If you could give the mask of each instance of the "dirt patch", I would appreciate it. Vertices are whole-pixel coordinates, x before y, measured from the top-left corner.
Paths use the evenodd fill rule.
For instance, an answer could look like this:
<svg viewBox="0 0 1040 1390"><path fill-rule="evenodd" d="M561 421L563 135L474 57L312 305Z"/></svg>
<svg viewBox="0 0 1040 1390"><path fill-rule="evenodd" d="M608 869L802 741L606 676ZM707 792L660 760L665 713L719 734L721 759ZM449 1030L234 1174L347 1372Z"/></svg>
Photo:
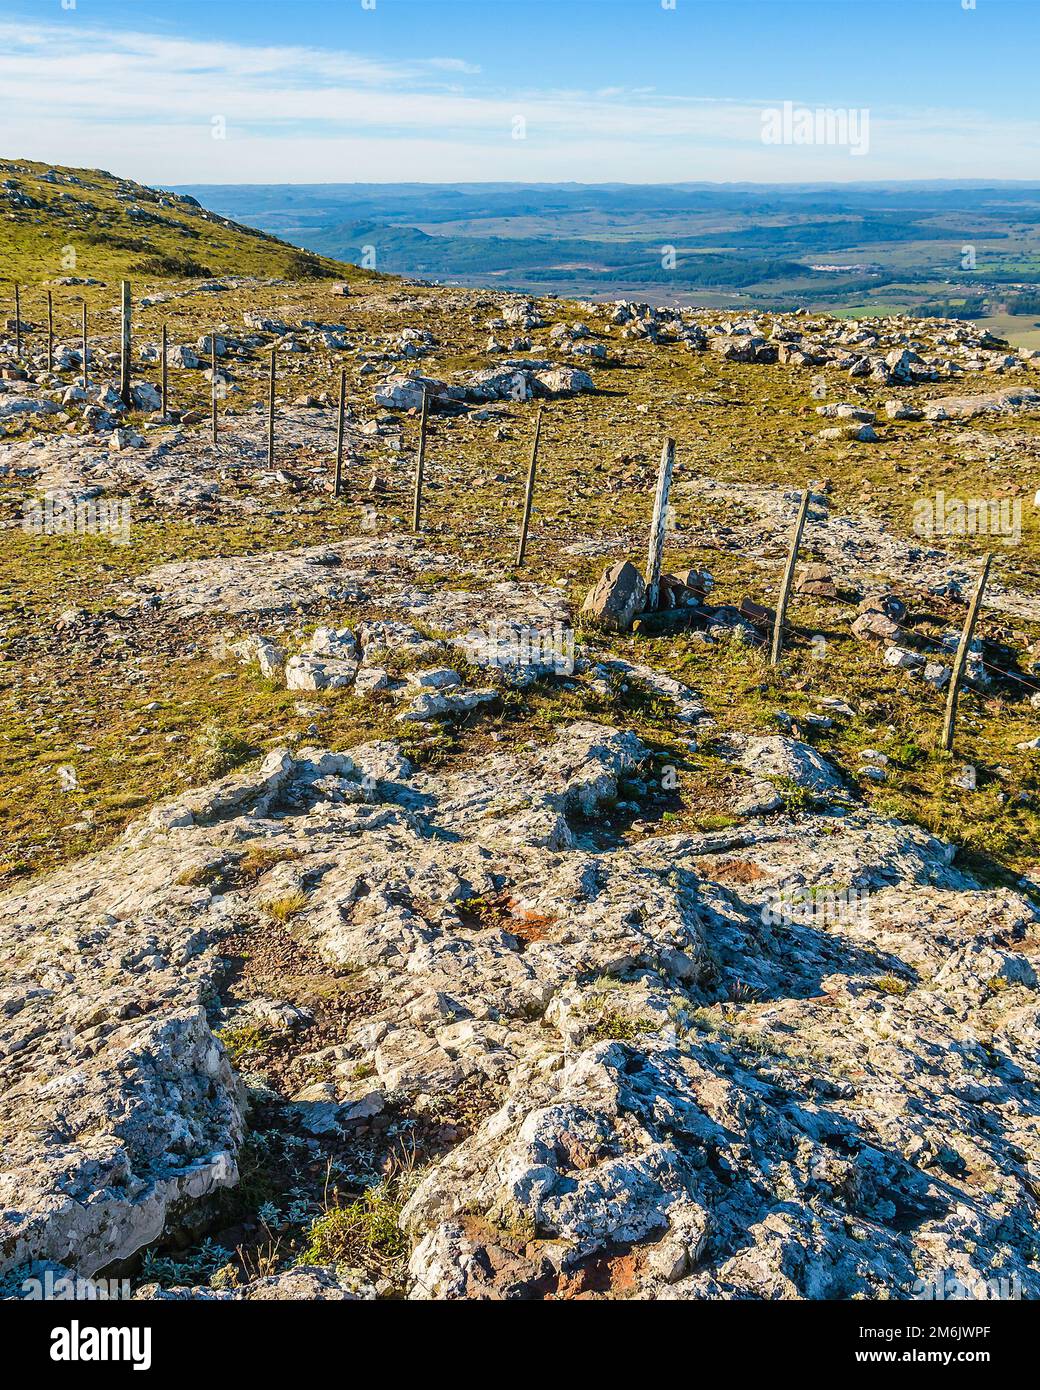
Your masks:
<svg viewBox="0 0 1040 1390"><path fill-rule="evenodd" d="M712 867L712 875L718 882L737 884L748 884L760 881L769 876L753 862L736 859L728 859L720 862Z"/></svg>

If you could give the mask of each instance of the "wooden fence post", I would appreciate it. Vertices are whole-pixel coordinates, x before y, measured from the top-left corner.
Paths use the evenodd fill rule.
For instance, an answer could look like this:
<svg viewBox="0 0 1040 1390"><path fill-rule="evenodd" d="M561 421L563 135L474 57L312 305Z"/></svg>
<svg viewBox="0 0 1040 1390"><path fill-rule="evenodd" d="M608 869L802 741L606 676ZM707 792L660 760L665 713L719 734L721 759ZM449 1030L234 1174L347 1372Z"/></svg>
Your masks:
<svg viewBox="0 0 1040 1390"><path fill-rule="evenodd" d="M647 612L655 611L658 604L663 553L667 528L667 511L675 454L675 442L669 438L664 442L657 483L650 534L646 577L646 595L645 606Z"/></svg>
<svg viewBox="0 0 1040 1390"><path fill-rule="evenodd" d="M543 407L539 406L527 477L523 517L515 567L521 567L524 563L526 546L532 509L537 459L542 421Z"/></svg>
<svg viewBox="0 0 1040 1390"><path fill-rule="evenodd" d="M275 402L276 380L276 348L272 345L269 369L268 435L267 461L269 470L274 468L275 454Z"/></svg>
<svg viewBox="0 0 1040 1390"><path fill-rule="evenodd" d="M941 739L941 746L944 751L950 751L953 745L959 688L985 588L992 559L992 553L986 553L983 568L968 613L958 646L952 671Z"/></svg>
<svg viewBox="0 0 1040 1390"><path fill-rule="evenodd" d="M217 365L216 334L215 330L211 330L211 420L212 444L216 448L218 431L217 416Z"/></svg>
<svg viewBox="0 0 1040 1390"><path fill-rule="evenodd" d="M164 321L161 331L161 388L162 412L164 419L169 415L168 368L168 332L166 323Z"/></svg>
<svg viewBox="0 0 1040 1390"><path fill-rule="evenodd" d="M130 385L131 355L131 282L124 279L121 283L121 351L120 396L127 409L132 405Z"/></svg>
<svg viewBox="0 0 1040 1390"><path fill-rule="evenodd" d="M47 366L48 372L53 372L53 367L54 331L53 330L53 307L52 292L48 289L47 296L48 332L47 347Z"/></svg>
<svg viewBox="0 0 1040 1390"><path fill-rule="evenodd" d="M87 305L84 297L81 307L81 342L83 387L85 391L88 387L88 337L87 314Z"/></svg>
<svg viewBox="0 0 1040 1390"><path fill-rule="evenodd" d="M778 665L782 648L783 632L787 607L799 549L811 499L811 489L807 486L803 493L792 537L790 550L783 577L776 611L769 663L773 666Z"/></svg>
<svg viewBox="0 0 1040 1390"><path fill-rule="evenodd" d="M340 498L342 490L342 472L345 424L346 380L347 373L345 369L341 369L338 415L334 486L334 498Z"/></svg>
<svg viewBox="0 0 1040 1390"><path fill-rule="evenodd" d="M21 314L20 305L20 285L16 282L14 287L15 295L15 328L16 350L16 360L21 360L22 352Z"/></svg>
<svg viewBox="0 0 1040 1390"><path fill-rule="evenodd" d="M417 534L421 528L421 508L428 421L429 395L428 387L423 389L419 448L417 458L414 484L412 532Z"/></svg>

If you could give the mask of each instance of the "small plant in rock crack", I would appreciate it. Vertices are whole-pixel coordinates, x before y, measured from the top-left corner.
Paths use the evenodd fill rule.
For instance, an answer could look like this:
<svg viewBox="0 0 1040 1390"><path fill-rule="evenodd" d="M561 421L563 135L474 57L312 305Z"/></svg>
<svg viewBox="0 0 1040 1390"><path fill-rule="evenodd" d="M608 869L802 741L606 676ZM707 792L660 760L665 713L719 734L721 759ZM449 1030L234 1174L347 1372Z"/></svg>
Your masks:
<svg viewBox="0 0 1040 1390"><path fill-rule="evenodd" d="M618 993L625 988L622 982L606 975L594 983L586 1008L589 1018L584 1035L584 1045L590 1046L601 1041L633 1041L645 1032L656 1032L662 1022L627 1012L622 1001L618 999Z"/></svg>
<svg viewBox="0 0 1040 1390"><path fill-rule="evenodd" d="M234 867L237 877L255 881L270 869L281 863L299 858L299 851L290 848L256 843L248 847Z"/></svg>
<svg viewBox="0 0 1040 1390"><path fill-rule="evenodd" d="M607 1008L589 1025L583 1040L589 1046L605 1040L629 1042L635 1041L642 1033L656 1031L656 1026L652 1020L644 1017L632 1017L619 1010Z"/></svg>
<svg viewBox="0 0 1040 1390"><path fill-rule="evenodd" d="M758 1002L761 998L761 991L743 980L737 979L728 984L729 1002L748 1004Z"/></svg>
<svg viewBox="0 0 1040 1390"><path fill-rule="evenodd" d="M216 1035L227 1053L232 1065L240 1067L260 1059L277 1044L277 1036L272 1031L257 1024L244 1024L228 1027L218 1031Z"/></svg>
<svg viewBox="0 0 1040 1390"><path fill-rule="evenodd" d="M139 1279L140 1284L156 1284L164 1288L205 1284L228 1262L230 1252L207 1238L194 1251L184 1253L180 1259L167 1255L161 1255L152 1250L146 1250L143 1255Z"/></svg>
<svg viewBox="0 0 1040 1390"><path fill-rule="evenodd" d="M308 906L309 900L308 895L301 890L296 890L279 897L268 900L261 905L265 914L274 920L282 923L286 923L301 912Z"/></svg>
<svg viewBox="0 0 1040 1390"><path fill-rule="evenodd" d="M174 881L177 886L199 887L213 887L223 883L226 867L222 862L191 866L180 872Z"/></svg>
<svg viewBox="0 0 1040 1390"><path fill-rule="evenodd" d="M780 796L783 804L783 810L788 814L795 814L813 810L817 804L818 798L816 794L791 779L777 776L769 779Z"/></svg>
<svg viewBox="0 0 1040 1390"><path fill-rule="evenodd" d="M869 982L870 986L879 992L895 996L901 996L907 994L911 987L908 982L894 975L886 974L875 978Z"/></svg>
<svg viewBox="0 0 1040 1390"><path fill-rule="evenodd" d="M330 1200L327 1193L325 1209L311 1224L304 1247L297 1259L298 1265L328 1265L360 1268L371 1274L384 1273L401 1263L407 1253L408 1245L399 1223L401 1211L415 1185L415 1175L411 1159L407 1155L395 1161L390 1170L380 1181L359 1196L342 1203L334 1192Z"/></svg>

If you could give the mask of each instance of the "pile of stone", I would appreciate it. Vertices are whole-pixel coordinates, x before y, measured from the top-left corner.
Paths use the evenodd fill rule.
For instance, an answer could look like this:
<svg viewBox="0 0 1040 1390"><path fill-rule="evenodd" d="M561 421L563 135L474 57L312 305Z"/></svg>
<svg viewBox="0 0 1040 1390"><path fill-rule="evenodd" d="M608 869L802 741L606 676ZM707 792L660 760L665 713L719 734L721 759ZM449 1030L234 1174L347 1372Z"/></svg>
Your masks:
<svg viewBox="0 0 1040 1390"><path fill-rule="evenodd" d="M595 392L595 382L588 373L572 366L555 366L550 363L519 364L508 363L462 374L459 381L453 384L415 372L405 375L393 375L374 390L375 404L386 409L402 411L421 409L425 393L433 409L450 409L453 405L482 404L501 401L526 402L536 397L549 398Z"/></svg>
<svg viewBox="0 0 1040 1390"><path fill-rule="evenodd" d="M701 631L737 631L747 640L756 640L753 628L744 621L738 610L729 606L715 607L707 602L714 585L713 575L706 569L692 568L678 575L666 573L659 579L657 605L651 610L647 608L647 586L643 577L629 560L617 562L608 567L587 595L580 611L584 625L606 631L628 632L639 617L682 609Z"/></svg>

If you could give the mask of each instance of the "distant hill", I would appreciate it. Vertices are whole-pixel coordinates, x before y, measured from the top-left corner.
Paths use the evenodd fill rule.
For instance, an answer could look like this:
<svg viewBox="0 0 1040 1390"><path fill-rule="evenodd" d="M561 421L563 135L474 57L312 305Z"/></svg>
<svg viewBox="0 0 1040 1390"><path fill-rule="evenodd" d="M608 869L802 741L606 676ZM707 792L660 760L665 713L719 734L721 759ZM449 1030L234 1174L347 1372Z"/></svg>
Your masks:
<svg viewBox="0 0 1040 1390"><path fill-rule="evenodd" d="M149 277L163 280L212 278L231 274L295 279L357 276L359 272L335 260L292 245L267 232L249 227L205 208L192 195L156 190L101 170L70 168L18 160L0 160L0 217L2 248L2 273L8 280L35 283L67 276L109 280L125 277Z"/></svg>
<svg viewBox="0 0 1040 1390"><path fill-rule="evenodd" d="M529 274L539 284L564 288L597 284L607 290L620 282L634 281L689 289L710 286L736 287L804 273L803 267L790 260L762 255L676 252L673 266L662 253L663 248L635 241L613 241L578 238L430 235L418 228L368 222L352 222L310 232L307 242L316 249L363 265L366 247L373 248L379 268L390 273L474 281L501 267L512 281Z"/></svg>

